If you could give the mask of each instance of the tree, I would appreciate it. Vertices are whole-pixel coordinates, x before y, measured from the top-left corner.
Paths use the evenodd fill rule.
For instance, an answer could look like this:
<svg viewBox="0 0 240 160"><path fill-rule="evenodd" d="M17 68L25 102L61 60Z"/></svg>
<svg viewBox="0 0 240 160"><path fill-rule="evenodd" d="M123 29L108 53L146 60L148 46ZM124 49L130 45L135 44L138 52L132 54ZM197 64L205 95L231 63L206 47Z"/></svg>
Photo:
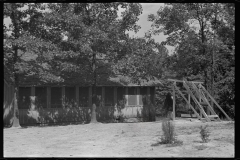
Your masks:
<svg viewBox="0 0 240 160"><path fill-rule="evenodd" d="M53 44L48 41L44 41L43 39L39 38L39 33L33 34L34 27L39 27L41 26L34 23L42 14L41 10L45 8L40 4L35 4L13 3L4 3L4 18L10 18L11 22L8 29L4 24L4 76L8 76L10 80L9 83L14 86L14 115L13 120L12 127L19 127L18 95L18 90L20 78L20 75L25 75L26 77L37 76L39 80L46 82L49 81L53 81L57 82L63 80L55 75L51 66L49 62L53 62L53 56L57 49Z"/></svg>
<svg viewBox="0 0 240 160"><path fill-rule="evenodd" d="M130 81L134 83L141 84L141 82L146 81L144 82L149 81L156 80L163 77L164 67L164 63L163 63L168 54L168 52L166 48L162 45L155 42L150 35L142 38L134 38L129 41L128 42L128 46L127 44L126 49L128 54L122 59L121 59L115 67L118 74L119 74L130 77Z"/></svg>
<svg viewBox="0 0 240 160"><path fill-rule="evenodd" d="M48 12L45 13L43 22L46 27L53 35L51 42L59 48L59 52L55 58L60 64L59 69L64 75L65 79L71 78L74 75L81 73L85 77L89 76L88 80L93 88L92 103L93 101L92 112L92 118L91 122L96 122L95 116L93 111L96 105L96 95L97 77L104 75L105 77L115 76L114 67L118 61L127 55L128 53L125 47L130 39L126 31L132 30L136 32L138 31L139 27L136 23L142 11L141 5L134 3L130 4L126 3L69 3L59 3L55 4L47 4ZM119 8L125 9L124 10L119 18L118 16L118 12ZM65 41L57 37L63 35L68 38Z"/></svg>
<svg viewBox="0 0 240 160"><path fill-rule="evenodd" d="M202 3L172 3L160 8L156 15L149 15L149 20L153 22L152 26L154 27L153 32L155 34L162 32L169 37L167 39L163 44L171 45L176 47L175 52L171 59L170 65L172 72L176 70L178 77L186 77L190 80L204 80L204 84L213 96L216 98L220 93L216 88L220 84L224 84L219 82L223 81L223 78L226 73L231 76L231 84L233 83L234 79L232 75L234 75L234 66L233 61L234 49L234 17L234 4ZM229 84L227 89L234 90ZM234 92L227 92L232 96ZM223 67L223 63L228 65ZM224 71L229 70L229 72Z"/></svg>

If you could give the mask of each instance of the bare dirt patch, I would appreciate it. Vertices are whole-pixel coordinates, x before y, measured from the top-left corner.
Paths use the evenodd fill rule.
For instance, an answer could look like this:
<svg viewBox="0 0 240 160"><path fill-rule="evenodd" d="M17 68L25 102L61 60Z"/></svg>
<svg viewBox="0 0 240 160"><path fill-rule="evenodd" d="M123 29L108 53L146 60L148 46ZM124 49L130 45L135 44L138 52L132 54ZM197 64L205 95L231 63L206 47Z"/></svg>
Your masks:
<svg viewBox="0 0 240 160"><path fill-rule="evenodd" d="M171 147L164 145L160 145L154 146L153 144L160 140L160 134L162 136L161 121L154 122L134 123L111 123L105 124L101 123L95 124L85 124L61 126L31 127L20 129L11 129L13 128L4 129L4 157L234 157L234 123L230 123L225 121L219 122L209 122L203 123L197 120L190 121L180 119L175 121L177 139L183 141L183 145ZM208 124L210 132L210 142L206 143L202 143L199 132L200 132L199 126Z"/></svg>

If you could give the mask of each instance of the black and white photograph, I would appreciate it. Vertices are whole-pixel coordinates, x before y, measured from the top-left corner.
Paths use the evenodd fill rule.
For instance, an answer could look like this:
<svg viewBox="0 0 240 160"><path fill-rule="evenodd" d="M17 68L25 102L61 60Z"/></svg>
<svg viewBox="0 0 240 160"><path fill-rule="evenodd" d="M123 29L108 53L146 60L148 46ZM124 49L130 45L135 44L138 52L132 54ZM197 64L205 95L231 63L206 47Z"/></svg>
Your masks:
<svg viewBox="0 0 240 160"><path fill-rule="evenodd" d="M196 3L149 3L112 2L100 3L95 2L87 3L71 3L60 1L56 3L3 3L3 66L4 70L3 123L3 157L67 158L71 157L82 158L86 157L107 158L179 158L235 158L235 3L214 3L210 2Z"/></svg>

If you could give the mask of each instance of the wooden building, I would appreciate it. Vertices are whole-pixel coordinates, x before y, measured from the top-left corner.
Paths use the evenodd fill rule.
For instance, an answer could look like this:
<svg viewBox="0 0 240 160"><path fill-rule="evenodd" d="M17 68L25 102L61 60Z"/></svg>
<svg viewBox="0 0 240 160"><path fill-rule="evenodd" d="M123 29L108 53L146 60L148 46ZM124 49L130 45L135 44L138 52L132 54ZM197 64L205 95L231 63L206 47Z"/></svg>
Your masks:
<svg viewBox="0 0 240 160"><path fill-rule="evenodd" d="M19 109L19 117L20 125L33 125L38 124L61 123L73 123L71 122L87 123L91 121L92 98L92 87L88 84L65 84L51 85L47 84L41 85L31 84L26 82L25 84L22 83L19 88L19 99L18 103ZM141 85L131 84L133 83L123 84L120 81L115 79L114 83L105 83L97 85L97 120L100 122L113 122L117 117L122 116L125 118L138 118L142 121L155 121L155 86L159 85L160 81L154 81L142 83ZM11 96L8 89L4 86L4 96L7 95ZM11 103L5 103L6 98L4 98L4 104L8 105ZM4 119L4 123L11 123ZM9 108L8 106L3 108Z"/></svg>

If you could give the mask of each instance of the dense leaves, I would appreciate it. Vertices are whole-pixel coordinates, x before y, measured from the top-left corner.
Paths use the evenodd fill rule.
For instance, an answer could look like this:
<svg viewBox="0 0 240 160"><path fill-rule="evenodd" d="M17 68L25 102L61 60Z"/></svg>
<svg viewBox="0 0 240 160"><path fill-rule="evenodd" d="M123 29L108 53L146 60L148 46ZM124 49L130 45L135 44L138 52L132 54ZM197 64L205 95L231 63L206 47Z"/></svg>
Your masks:
<svg viewBox="0 0 240 160"><path fill-rule="evenodd" d="M176 47L173 55L165 59L168 67L168 72L175 73L177 78L187 78L190 80L203 80L205 86L227 112L229 115L234 116L234 103L235 88L234 79L235 62L234 58L235 52L235 48L234 44L235 38L234 34L235 30L234 12L235 8L234 4L226 3L227 4L213 3L173 3L167 4L160 8L156 15L153 14L149 15L149 20L153 22L152 25L153 29L151 33L156 34L162 32L169 37L162 44L172 45Z"/></svg>

